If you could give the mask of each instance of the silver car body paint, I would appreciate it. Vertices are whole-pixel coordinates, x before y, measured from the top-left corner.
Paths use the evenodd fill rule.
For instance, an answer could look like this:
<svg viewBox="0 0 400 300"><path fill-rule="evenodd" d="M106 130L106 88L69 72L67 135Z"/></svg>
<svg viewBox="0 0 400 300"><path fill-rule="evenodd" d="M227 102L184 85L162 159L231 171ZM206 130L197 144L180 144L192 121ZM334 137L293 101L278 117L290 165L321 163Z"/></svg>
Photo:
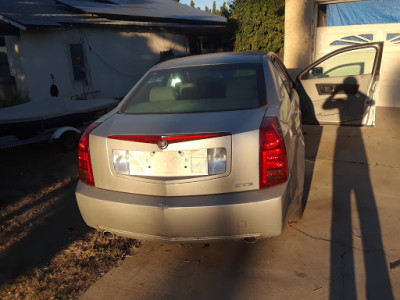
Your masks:
<svg viewBox="0 0 400 300"><path fill-rule="evenodd" d="M254 109L193 113L132 115L116 113L122 106L125 100L117 109L100 119L103 123L90 134L90 151L95 187L79 182L76 191L76 195L79 207L85 222L92 227L113 232L118 235L143 239L177 241L188 241L243 238L248 237L266 237L279 235L289 216L300 208L302 195L304 176L304 141L301 130L298 93L293 89L290 101L283 101L279 95L279 83L273 74L272 54L242 56L237 54L218 54L172 60L156 66L152 69L171 68L194 65L245 62L257 60L263 64L267 101L267 105ZM112 153L114 149L149 152L158 152L168 151L174 153L203 149L221 147L226 149L226 169L224 173L215 175L197 176L160 177L118 174L114 169ZM285 183L265 189L259 189L259 129L264 116L278 117L279 122L286 146L289 176ZM170 144L166 149L161 149L155 144L118 140L107 138L112 135L157 135L161 136L218 132L228 132L230 135ZM135 87L128 93L126 100L133 92Z"/></svg>

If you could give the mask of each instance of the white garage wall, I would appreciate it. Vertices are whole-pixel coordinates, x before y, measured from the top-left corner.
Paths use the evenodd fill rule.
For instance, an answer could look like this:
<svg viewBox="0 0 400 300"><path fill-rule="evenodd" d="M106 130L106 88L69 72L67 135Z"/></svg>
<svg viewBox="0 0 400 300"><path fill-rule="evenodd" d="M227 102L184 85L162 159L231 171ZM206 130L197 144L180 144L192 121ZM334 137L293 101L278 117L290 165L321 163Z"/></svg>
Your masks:
<svg viewBox="0 0 400 300"><path fill-rule="evenodd" d="M400 28L400 23L394 24L384 24L362 25L347 26L321 27L316 28L315 45L314 60L315 60L329 53L347 45L330 45L333 43L337 44L344 43L349 45L372 41L385 41L379 82L376 99L377 101L377 106L392 107L400 107ZM372 34L371 39L364 37ZM345 38L355 36L357 41L354 41L354 38ZM396 35L399 39L396 42Z"/></svg>
<svg viewBox="0 0 400 300"><path fill-rule="evenodd" d="M124 96L138 79L159 60L160 51L173 50L174 54L188 53L188 42L185 36L171 33L137 32L106 29L86 28L88 29L55 29L21 32L20 36L6 36L7 50L9 57L11 75L16 78L17 87L22 97L26 96L33 100L38 100L50 97L50 87L52 83L50 74L54 74L56 84L58 88L60 97L68 97L99 90L90 97L103 98L112 98ZM82 44L85 58L87 81L74 81L69 44Z"/></svg>

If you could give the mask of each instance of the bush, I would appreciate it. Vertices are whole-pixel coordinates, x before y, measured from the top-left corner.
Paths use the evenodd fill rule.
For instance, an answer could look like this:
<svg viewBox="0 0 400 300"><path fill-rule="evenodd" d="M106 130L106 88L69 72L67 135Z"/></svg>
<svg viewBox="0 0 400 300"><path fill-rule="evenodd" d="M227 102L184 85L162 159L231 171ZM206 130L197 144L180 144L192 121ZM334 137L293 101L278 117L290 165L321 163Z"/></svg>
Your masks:
<svg viewBox="0 0 400 300"><path fill-rule="evenodd" d="M235 51L272 51L276 53L283 47L284 39L284 0L235 0L231 5L231 21L235 23L235 38L234 47Z"/></svg>

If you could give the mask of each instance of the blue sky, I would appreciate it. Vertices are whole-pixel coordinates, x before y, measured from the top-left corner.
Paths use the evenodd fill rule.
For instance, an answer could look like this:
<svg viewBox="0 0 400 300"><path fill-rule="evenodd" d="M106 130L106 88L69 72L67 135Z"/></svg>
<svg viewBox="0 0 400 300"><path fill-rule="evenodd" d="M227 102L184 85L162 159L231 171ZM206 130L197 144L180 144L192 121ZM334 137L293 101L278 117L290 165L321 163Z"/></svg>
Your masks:
<svg viewBox="0 0 400 300"><path fill-rule="evenodd" d="M206 5L211 9L212 9L213 0L193 0L196 8L199 7L203 10ZM223 3L224 1L228 3L228 0L215 0L216 2L217 9L219 9ZM190 5L190 0L180 0L180 3Z"/></svg>

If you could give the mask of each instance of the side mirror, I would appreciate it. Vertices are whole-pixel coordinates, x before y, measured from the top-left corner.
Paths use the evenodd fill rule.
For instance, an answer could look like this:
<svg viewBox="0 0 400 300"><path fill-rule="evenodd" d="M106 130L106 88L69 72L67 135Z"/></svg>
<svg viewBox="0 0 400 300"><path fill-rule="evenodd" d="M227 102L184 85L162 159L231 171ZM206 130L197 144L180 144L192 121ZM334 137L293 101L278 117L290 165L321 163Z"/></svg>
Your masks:
<svg viewBox="0 0 400 300"><path fill-rule="evenodd" d="M317 78L322 76L323 74L323 67L316 67L312 68L309 72L309 78Z"/></svg>

